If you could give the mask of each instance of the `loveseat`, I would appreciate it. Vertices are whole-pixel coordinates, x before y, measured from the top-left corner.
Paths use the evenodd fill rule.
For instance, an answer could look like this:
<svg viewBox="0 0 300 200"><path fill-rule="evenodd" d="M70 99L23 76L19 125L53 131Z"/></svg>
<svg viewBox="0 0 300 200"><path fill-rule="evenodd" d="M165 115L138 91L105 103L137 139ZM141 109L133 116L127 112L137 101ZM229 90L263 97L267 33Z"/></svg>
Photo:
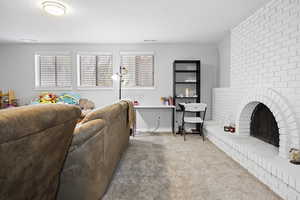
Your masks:
<svg viewBox="0 0 300 200"><path fill-rule="evenodd" d="M84 119L80 122L75 130L73 139L66 161L64 168L61 175L60 186L58 194L58 200L99 200L105 192L112 178L114 172L120 159L122 154L126 149L129 143L130 127L129 113L130 103L123 101L100 109L97 109L87 114Z"/></svg>
<svg viewBox="0 0 300 200"><path fill-rule="evenodd" d="M66 105L35 105L31 106L27 106L2 110L0 112L0 200L54 200L57 192L59 178L67 152L72 141L73 133L76 123L80 116L81 112L78 107Z"/></svg>

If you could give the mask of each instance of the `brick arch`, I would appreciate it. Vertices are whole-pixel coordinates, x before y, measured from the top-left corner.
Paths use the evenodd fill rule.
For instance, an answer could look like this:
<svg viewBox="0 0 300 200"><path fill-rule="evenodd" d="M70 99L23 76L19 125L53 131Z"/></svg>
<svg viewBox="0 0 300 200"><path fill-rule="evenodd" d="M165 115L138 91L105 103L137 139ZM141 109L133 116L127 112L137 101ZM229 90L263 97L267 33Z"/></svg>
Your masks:
<svg viewBox="0 0 300 200"><path fill-rule="evenodd" d="M283 97L282 97L275 91L271 89L257 89L250 92L242 101L238 109L236 121L237 129L237 133L241 136L250 136L250 121L253 111L258 104L262 103L270 109L274 116L278 125L280 137L279 146L279 156L287 158L290 148L299 148L300 141L297 127L298 127L295 115L294 114Z"/></svg>

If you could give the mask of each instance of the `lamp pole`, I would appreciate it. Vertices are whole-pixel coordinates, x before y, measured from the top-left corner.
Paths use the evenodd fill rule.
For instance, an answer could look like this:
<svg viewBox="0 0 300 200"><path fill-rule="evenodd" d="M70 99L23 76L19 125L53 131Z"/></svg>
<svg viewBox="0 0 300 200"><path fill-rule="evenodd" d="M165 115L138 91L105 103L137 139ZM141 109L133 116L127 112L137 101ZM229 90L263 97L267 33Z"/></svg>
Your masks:
<svg viewBox="0 0 300 200"><path fill-rule="evenodd" d="M121 100L122 96L121 91L122 87L121 89L122 85L122 68L120 65L119 72L119 78L120 76L119 83L119 100Z"/></svg>

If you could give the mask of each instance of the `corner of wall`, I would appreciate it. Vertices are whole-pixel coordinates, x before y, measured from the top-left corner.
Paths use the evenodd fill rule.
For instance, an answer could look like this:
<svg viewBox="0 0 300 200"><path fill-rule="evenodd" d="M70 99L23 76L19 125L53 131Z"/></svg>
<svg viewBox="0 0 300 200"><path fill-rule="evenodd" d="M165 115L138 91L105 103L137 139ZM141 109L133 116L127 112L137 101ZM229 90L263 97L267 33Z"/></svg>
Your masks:
<svg viewBox="0 0 300 200"><path fill-rule="evenodd" d="M231 33L232 32L228 31L223 38L218 44L219 62L219 70L218 77L219 87L229 87L230 85L230 73L231 55Z"/></svg>

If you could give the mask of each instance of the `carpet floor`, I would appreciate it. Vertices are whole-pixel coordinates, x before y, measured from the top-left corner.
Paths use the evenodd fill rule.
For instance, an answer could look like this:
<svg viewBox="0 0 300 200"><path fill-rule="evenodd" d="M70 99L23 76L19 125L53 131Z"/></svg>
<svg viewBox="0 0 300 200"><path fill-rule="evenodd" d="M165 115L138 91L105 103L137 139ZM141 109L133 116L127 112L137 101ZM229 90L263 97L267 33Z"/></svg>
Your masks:
<svg viewBox="0 0 300 200"><path fill-rule="evenodd" d="M183 142L183 137L165 133L153 134L142 134L131 139L128 150L124 153L107 192L102 200L278 200L282 199L260 182L213 144L207 140L203 142L201 137L197 135L187 135L187 141Z"/></svg>

